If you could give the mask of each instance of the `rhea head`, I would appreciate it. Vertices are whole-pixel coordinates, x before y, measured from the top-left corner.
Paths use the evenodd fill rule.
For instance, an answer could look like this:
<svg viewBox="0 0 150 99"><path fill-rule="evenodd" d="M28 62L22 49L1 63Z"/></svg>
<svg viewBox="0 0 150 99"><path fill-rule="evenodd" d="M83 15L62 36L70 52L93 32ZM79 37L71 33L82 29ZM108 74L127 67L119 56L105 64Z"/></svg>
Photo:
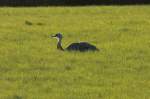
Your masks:
<svg viewBox="0 0 150 99"><path fill-rule="evenodd" d="M57 33L57 34L51 36L51 37L56 38L57 38L58 41L62 39L63 37L61 33Z"/></svg>
<svg viewBox="0 0 150 99"><path fill-rule="evenodd" d="M64 50L61 45L62 35L61 33L57 33L57 34L50 36L57 39L58 41L57 45L57 49L64 51L62 50Z"/></svg>

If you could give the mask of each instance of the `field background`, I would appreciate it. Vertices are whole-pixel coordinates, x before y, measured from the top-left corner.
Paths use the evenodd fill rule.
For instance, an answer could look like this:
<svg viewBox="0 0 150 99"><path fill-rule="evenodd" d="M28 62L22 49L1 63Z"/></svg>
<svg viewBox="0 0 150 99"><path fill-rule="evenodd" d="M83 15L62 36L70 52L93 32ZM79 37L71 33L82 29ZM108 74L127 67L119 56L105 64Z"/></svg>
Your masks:
<svg viewBox="0 0 150 99"><path fill-rule="evenodd" d="M0 9L0 99L150 99L150 6L89 6L85 7L52 7L10 8L4 7ZM56 40L49 37L52 34L54 34L58 32L62 32L64 37L63 40L63 46L64 48L73 42L83 41L87 41L97 46L102 51L98 52L89 52L85 53L75 52L63 52L56 50Z"/></svg>

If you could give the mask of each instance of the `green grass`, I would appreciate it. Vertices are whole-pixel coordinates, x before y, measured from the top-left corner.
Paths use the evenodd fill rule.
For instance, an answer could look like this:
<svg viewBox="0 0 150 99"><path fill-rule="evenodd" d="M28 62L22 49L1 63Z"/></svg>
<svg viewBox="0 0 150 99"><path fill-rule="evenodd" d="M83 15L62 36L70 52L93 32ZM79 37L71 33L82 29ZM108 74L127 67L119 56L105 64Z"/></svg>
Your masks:
<svg viewBox="0 0 150 99"><path fill-rule="evenodd" d="M0 8L0 99L150 99L150 10L149 6L95 6L91 7L48 7L26 8ZM75 52L61 52L56 49L56 40L48 37L52 34L54 34L58 32L62 32L64 37L63 42L63 46L64 48L73 42L83 41L87 41L97 46L102 51L98 52L89 52L85 53Z"/></svg>

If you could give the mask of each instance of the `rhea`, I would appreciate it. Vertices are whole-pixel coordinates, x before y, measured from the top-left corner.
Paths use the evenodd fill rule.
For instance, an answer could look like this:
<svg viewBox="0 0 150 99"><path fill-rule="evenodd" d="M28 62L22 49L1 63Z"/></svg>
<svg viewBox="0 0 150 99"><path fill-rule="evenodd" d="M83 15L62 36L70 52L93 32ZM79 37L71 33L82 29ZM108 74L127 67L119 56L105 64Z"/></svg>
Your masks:
<svg viewBox="0 0 150 99"><path fill-rule="evenodd" d="M65 51L63 50L72 51L79 51L83 52L88 51L99 51L98 47L97 49L96 46L93 45L88 43L89 42L85 42L73 43L71 44L65 49L62 48L62 39L63 37L61 33L57 33L57 34L50 36L57 39L58 40L57 45L57 49L60 50Z"/></svg>

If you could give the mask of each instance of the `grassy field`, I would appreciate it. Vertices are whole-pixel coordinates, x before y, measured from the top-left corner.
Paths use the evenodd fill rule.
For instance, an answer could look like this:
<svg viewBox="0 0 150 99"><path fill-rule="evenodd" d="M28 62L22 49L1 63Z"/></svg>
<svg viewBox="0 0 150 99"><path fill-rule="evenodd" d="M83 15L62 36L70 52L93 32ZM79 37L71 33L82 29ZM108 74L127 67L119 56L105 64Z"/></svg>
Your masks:
<svg viewBox="0 0 150 99"><path fill-rule="evenodd" d="M54 7L20 8L0 8L0 99L150 99L150 6L96 6L90 7ZM61 52L56 49L57 40L48 37L58 32L62 32L64 37L63 40L63 46L64 48L73 42L86 41L97 46L102 51L98 52L88 52L84 53L78 52Z"/></svg>

